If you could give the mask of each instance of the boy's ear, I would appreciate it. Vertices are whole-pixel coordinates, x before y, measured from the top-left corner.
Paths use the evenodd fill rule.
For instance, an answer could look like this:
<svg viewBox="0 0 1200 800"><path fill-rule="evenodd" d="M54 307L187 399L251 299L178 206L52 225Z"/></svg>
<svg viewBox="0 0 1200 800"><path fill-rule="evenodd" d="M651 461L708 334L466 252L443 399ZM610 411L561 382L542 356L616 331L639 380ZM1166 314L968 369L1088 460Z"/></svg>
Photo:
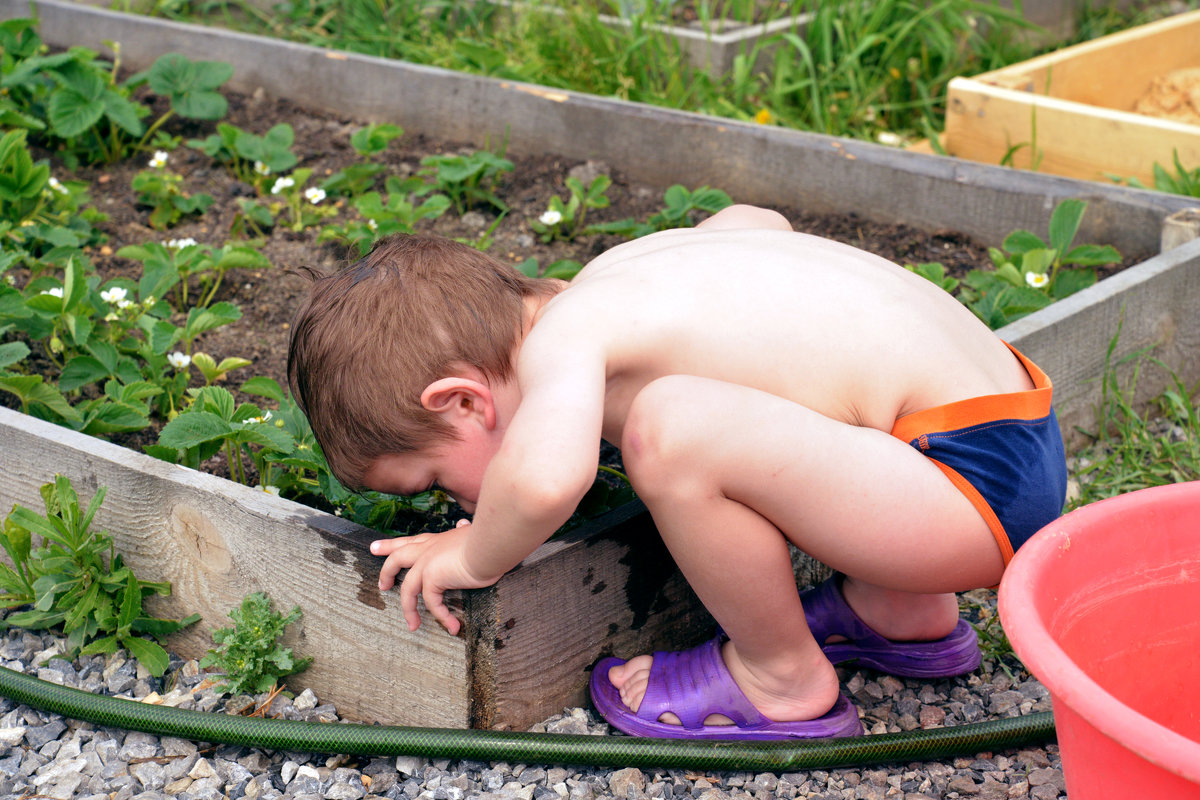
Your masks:
<svg viewBox="0 0 1200 800"><path fill-rule="evenodd" d="M447 415L449 421L475 415L490 430L496 426L496 411L493 396L486 383L472 378L455 376L439 379L428 385L422 393L421 402L424 408L436 414Z"/></svg>

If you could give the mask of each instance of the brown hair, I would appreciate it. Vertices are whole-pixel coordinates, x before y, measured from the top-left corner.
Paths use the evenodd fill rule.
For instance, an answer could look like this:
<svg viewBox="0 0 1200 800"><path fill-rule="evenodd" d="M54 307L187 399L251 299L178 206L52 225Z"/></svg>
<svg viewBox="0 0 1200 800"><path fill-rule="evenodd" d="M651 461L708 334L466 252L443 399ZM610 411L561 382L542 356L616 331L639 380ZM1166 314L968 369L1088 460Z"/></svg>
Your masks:
<svg viewBox="0 0 1200 800"><path fill-rule="evenodd" d="M524 324L524 298L554 294L556 283L530 278L475 248L439 237L398 234L380 239L366 257L330 275L305 270L313 282L293 321L289 346L288 377L292 393L307 416L334 475L351 489L361 489L364 475L377 458L387 454L420 451L454 437L454 432L440 417L422 407L420 397L427 385L454 372L456 366L467 365L480 369L489 380L504 380L513 372L512 354Z"/></svg>

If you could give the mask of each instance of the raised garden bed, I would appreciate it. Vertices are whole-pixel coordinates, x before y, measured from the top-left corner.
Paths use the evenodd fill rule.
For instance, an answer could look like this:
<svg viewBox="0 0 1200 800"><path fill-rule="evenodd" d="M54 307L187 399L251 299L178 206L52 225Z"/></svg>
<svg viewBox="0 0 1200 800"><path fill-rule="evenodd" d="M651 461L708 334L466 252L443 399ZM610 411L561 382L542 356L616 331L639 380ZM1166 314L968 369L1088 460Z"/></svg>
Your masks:
<svg viewBox="0 0 1200 800"><path fill-rule="evenodd" d="M997 165L1008 157L1015 167L1095 181L1134 178L1153 187L1155 162L1173 172L1175 155L1186 168L1194 168L1200 160L1200 10L1178 15L970 78L955 78L950 81L943 147L951 155Z"/></svg>
<svg viewBox="0 0 1200 800"><path fill-rule="evenodd" d="M708 619L684 585L638 505L623 507L542 548L493 588L462 594L466 633L455 639L427 624L414 635L405 631L394 595L380 596L373 586L379 562L364 547L374 534L333 516L0 409L0 445L8 456L0 477L0 505L38 505L37 488L56 471L68 474L82 493L108 485L110 498L100 518L139 573L175 584L166 614L202 613L204 621L173 644L182 654L197 654L207 646L207 631L224 624L224 614L248 592L266 588L283 608L299 603L305 611L301 647L318 660L303 680L348 716L384 722L451 726L504 724L522 728L582 699L587 671L601 654L683 645L708 631ZM119 41L125 63L136 70L169 51L235 64L234 88L286 98L360 121L395 121L411 133L483 144L507 134L511 155L556 151L569 159L600 159L647 184L717 185L743 201L798 207L816 213L847 213L934 230L959 230L993 243L1015 228L1044 230L1052 207L1069 196L1091 202L1080 238L1112 245L1143 262L1000 332L1054 375L1064 428L1090 424L1107 347L1125 315L1117 355L1160 342L1159 355L1190 383L1197 379L1199 244L1192 243L1155 258L1163 217L1187 204L1183 199L902 153L867 144L754 126L244 36L129 16L58 2L38 3L43 39L60 46L83 44L102 51L104 40ZM28 4L2 0L0 17L26 16Z"/></svg>

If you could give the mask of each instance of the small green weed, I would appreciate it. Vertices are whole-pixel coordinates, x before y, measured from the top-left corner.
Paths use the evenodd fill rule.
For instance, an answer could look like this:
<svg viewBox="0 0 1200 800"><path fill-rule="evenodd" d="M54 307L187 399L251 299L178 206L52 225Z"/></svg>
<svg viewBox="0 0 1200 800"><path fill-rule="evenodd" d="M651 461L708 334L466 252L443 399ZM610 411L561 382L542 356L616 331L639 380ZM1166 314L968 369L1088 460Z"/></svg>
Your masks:
<svg viewBox="0 0 1200 800"><path fill-rule="evenodd" d="M0 605L9 609L31 604L33 608L8 614L0 625L39 629L61 628L66 637L67 657L113 652L123 646L154 675L162 675L168 665L168 656L160 643L166 636L199 620L199 614L178 621L151 617L143 613L142 599L149 594L170 595L170 584L140 581L115 551L109 534L89 529L107 491L102 486L83 510L74 489L66 476L56 474L54 482L40 487L46 511L43 516L17 504L5 520L0 540L14 567L0 563ZM33 535L41 537L41 547L33 548Z"/></svg>
<svg viewBox="0 0 1200 800"><path fill-rule="evenodd" d="M989 590L976 590L960 594L958 599L961 615L970 621L978 636L979 646L984 659L992 662L1010 678L1016 680L1012 668L1021 665L1003 628L1000 617L994 609L994 594Z"/></svg>
<svg viewBox="0 0 1200 800"><path fill-rule="evenodd" d="M430 179L430 183L417 194L436 192L447 195L460 215L476 205L488 205L503 213L509 207L494 193L502 174L512 172L514 166L512 162L500 155L487 150L466 154L445 154L429 156L422 159L419 174Z"/></svg>
<svg viewBox="0 0 1200 800"><path fill-rule="evenodd" d="M426 183L416 176L405 179L390 175L385 181L386 195L371 190L355 198L352 203L360 219L324 226L317 241L341 241L357 247L361 256L365 255L377 238L396 233L413 233L417 222L442 216L451 207L451 201L445 194L431 194L418 204L419 197L425 194Z"/></svg>
<svg viewBox="0 0 1200 800"><path fill-rule="evenodd" d="M285 123L278 124L260 136L226 123L219 123L216 132L203 139L193 139L186 142L189 146L199 150L226 167L235 178L256 187L260 194L264 194L271 175L278 175L291 169L298 163L298 159L291 151L295 136L292 127Z"/></svg>
<svg viewBox="0 0 1200 800"><path fill-rule="evenodd" d="M565 181L569 194L568 200L564 202L557 194L551 198L546 211L539 218L529 221L530 228L540 236L544 243L559 240L571 241L578 235L590 231L585 225L587 209L599 209L608 207L610 203L606 193L613 181L607 175L598 175L586 189L578 178L569 175Z"/></svg>
<svg viewBox="0 0 1200 800"><path fill-rule="evenodd" d="M1072 245L1087 205L1083 200L1069 199L1059 204L1052 213L1049 225L1049 242L1045 241L1031 231L1017 230L1005 237L1001 247L988 249L994 269L971 271L961 282L946 273L944 265L935 262L905 266L950 292L958 291L957 297L991 328L996 329L1096 283L1094 266L1120 262L1121 255L1110 245Z"/></svg>
<svg viewBox="0 0 1200 800"><path fill-rule="evenodd" d="M16 57L6 56L2 71L8 117L19 124L29 119L38 121L35 134L69 161L113 163L148 147L162 125L175 115L198 120L220 120L227 112L227 101L217 90L233 75L232 66L224 62L193 61L178 53L164 54L147 70L119 83L119 46L113 45L117 58L112 64L99 59L96 52L83 47L73 47L64 53L43 54L45 49L35 31L36 20L18 20L7 23L4 33L7 42L17 41ZM142 120L150 114L150 108L133 99L134 91L143 85L169 101L169 108L148 126Z"/></svg>
<svg viewBox="0 0 1200 800"><path fill-rule="evenodd" d="M314 186L304 188L312 173L310 168L295 169L290 175L280 177L275 180L270 191L271 195L279 198L277 207L273 205L271 210L275 215L285 211L290 220L289 230L299 232L337 213L336 209L329 205L322 205L327 196L325 190Z"/></svg>
<svg viewBox="0 0 1200 800"><path fill-rule="evenodd" d="M189 195L182 190L183 176L165 169L170 153L159 149L149 163L150 169L138 173L131 182L131 188L136 193L139 204L151 208L149 219L150 226L160 231L176 224L183 216L203 213L213 204L214 198L206 193Z"/></svg>
<svg viewBox="0 0 1200 800"><path fill-rule="evenodd" d="M224 682L215 686L217 690L235 695L254 694L271 691L282 677L302 671L311 664L312 658L295 659L291 648L279 646L278 640L290 624L299 620L301 613L299 606L295 606L286 617L274 609L272 602L266 594L261 592L247 595L239 607L230 611L229 616L234 622L234 628L222 628L213 632L212 636L216 649L210 649L200 662L202 668L215 668L224 678Z"/></svg>
<svg viewBox="0 0 1200 800"><path fill-rule="evenodd" d="M1153 166L1154 182L1153 190L1193 197L1200 197L1200 166L1193 169L1186 168L1182 163L1176 148L1173 152L1174 173L1170 172L1156 161ZM1123 179L1110 175L1109 177L1118 182L1124 182L1133 187L1144 189L1149 188L1136 178Z"/></svg>
<svg viewBox="0 0 1200 800"><path fill-rule="evenodd" d="M590 229L595 232L610 233L633 239L666 229L695 226L693 216L697 214L710 215L732 205L733 201L726 192L703 185L692 191L679 184L674 184L664 192L662 209L643 221L628 219L593 225Z"/></svg>
<svg viewBox="0 0 1200 800"><path fill-rule="evenodd" d="M350 197L358 196L372 189L376 178L385 169L384 165L372 162L370 158L385 151L390 142L403 134L403 129L395 125L386 123L369 125L358 130L350 137L351 146L362 159L360 163L350 165L336 172L321 182L320 188L331 195Z"/></svg>
<svg viewBox="0 0 1200 800"><path fill-rule="evenodd" d="M1097 429L1087 434L1093 442L1075 455L1075 476L1079 483L1080 495L1070 506L1075 507L1120 494L1154 486L1200 480L1200 412L1195 398L1200 387L1187 387L1167 365L1151 355L1149 348L1136 351L1114 362L1113 355L1117 340L1115 336L1107 351L1100 406L1097 411ZM1135 405L1139 382L1145 369L1163 370L1167 375L1170 387L1140 412ZM1122 368L1129 376L1122 386L1117 368Z"/></svg>

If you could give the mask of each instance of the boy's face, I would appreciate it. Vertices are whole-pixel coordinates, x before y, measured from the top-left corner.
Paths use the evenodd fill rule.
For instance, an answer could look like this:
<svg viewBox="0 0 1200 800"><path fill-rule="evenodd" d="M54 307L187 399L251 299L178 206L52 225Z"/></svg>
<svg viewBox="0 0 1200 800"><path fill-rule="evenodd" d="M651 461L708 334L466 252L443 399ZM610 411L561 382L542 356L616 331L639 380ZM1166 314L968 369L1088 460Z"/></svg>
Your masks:
<svg viewBox="0 0 1200 800"><path fill-rule="evenodd" d="M377 459L367 471L363 481L369 489L389 494L402 495L416 494L432 488L435 484L446 492L469 514L475 511L485 469L498 448L498 438L469 435L463 438L449 441L425 451L386 455Z"/></svg>

